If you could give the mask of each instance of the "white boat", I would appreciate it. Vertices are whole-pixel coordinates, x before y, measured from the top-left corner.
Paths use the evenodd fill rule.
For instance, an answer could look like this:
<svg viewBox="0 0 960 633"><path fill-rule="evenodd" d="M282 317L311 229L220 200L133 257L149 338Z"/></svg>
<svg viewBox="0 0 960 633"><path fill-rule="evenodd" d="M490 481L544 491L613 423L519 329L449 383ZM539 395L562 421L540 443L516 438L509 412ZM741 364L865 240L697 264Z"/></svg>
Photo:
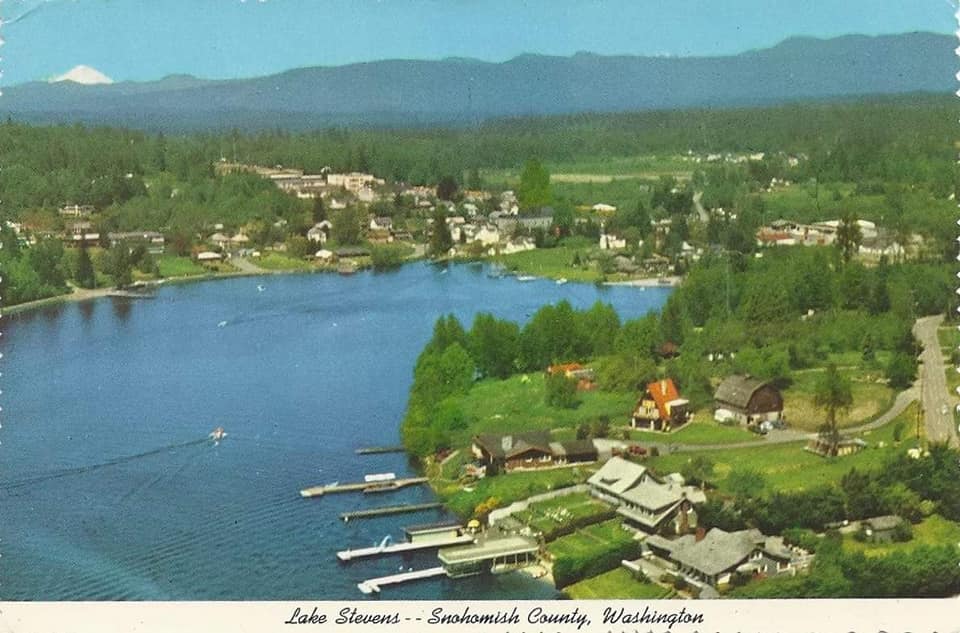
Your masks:
<svg viewBox="0 0 960 633"><path fill-rule="evenodd" d="M555 281L557 285L562 285L567 283L569 281L565 278L561 278Z"/></svg>
<svg viewBox="0 0 960 633"><path fill-rule="evenodd" d="M264 285L263 286L262 284L257 286L257 290L260 292L262 292L266 289Z"/></svg>
<svg viewBox="0 0 960 633"><path fill-rule="evenodd" d="M518 281L525 282L532 281L536 279L536 277L528 275L521 275L516 278Z"/></svg>
<svg viewBox="0 0 960 633"><path fill-rule="evenodd" d="M220 327L221 328L226 326L228 322L224 320L218 323L218 327Z"/></svg>
<svg viewBox="0 0 960 633"><path fill-rule="evenodd" d="M364 481L368 483L375 482L382 482L391 481L396 479L395 473L391 473L369 474L364 476Z"/></svg>
<svg viewBox="0 0 960 633"><path fill-rule="evenodd" d="M219 426L209 433L208 437L216 443L225 438L227 434L222 426Z"/></svg>

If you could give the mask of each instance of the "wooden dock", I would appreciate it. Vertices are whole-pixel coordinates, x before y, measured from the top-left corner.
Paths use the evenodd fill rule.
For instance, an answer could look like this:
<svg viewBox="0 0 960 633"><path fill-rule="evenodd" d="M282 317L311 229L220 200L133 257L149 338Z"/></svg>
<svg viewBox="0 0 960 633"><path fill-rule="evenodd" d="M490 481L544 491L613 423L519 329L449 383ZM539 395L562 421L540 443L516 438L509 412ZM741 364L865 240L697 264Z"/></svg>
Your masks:
<svg viewBox="0 0 960 633"><path fill-rule="evenodd" d="M442 576L447 574L442 566L417 571L413 571L382 577L370 579L357 584L358 589L364 594L379 593L382 586Z"/></svg>
<svg viewBox="0 0 960 633"><path fill-rule="evenodd" d="M413 485L419 485L428 482L427 477L414 477L384 481L360 482L354 483L321 485L307 488L300 490L300 495L305 498L318 497L327 494L347 492L377 492L390 491Z"/></svg>
<svg viewBox="0 0 960 633"><path fill-rule="evenodd" d="M337 557L340 561L345 562L361 558L402 553L432 548L438 548L455 545L469 544L474 542L474 535L465 534L441 540L418 542L403 542L392 544L382 547L376 546L358 549L350 549L337 552Z"/></svg>
<svg viewBox="0 0 960 633"><path fill-rule="evenodd" d="M342 513L340 517L343 521L348 521L352 519L367 518L404 513L408 513L439 508L443 505L438 502L427 503L400 505L360 510Z"/></svg>
<svg viewBox="0 0 960 633"><path fill-rule="evenodd" d="M395 446L379 446L358 448L355 452L358 455L366 455L377 454L394 453L405 452L404 446L397 445Z"/></svg>

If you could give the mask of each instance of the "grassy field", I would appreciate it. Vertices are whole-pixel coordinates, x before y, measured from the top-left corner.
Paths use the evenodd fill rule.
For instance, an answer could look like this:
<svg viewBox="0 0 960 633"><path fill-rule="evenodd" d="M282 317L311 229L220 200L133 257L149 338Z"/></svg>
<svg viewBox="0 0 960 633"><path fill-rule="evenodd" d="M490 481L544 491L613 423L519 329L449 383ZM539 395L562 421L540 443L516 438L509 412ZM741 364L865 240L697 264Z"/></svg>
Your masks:
<svg viewBox="0 0 960 633"><path fill-rule="evenodd" d="M880 376L879 370L870 374L853 368L840 370L851 379L854 404L847 414L838 419L841 428L856 426L875 417L889 407L895 394L888 386L873 381ZM783 392L784 402L784 414L791 428L808 431L816 431L823 422L825 413L813 405L815 386L821 375L819 371L794 372L794 383Z"/></svg>
<svg viewBox="0 0 960 633"><path fill-rule="evenodd" d="M587 520L591 517L598 521L602 516L610 514L610 506L592 497L586 493L575 493L539 503L530 505L528 510L514 514L514 518L543 534L546 540L551 540L556 531L574 521Z"/></svg>
<svg viewBox="0 0 960 633"><path fill-rule="evenodd" d="M583 467L574 467L530 472L520 472L487 477L476 482L465 488L457 484L434 482L438 494L450 510L461 517L470 517L477 505L492 498L498 501L498 507L506 506L515 501L522 500L532 495L583 482L594 471Z"/></svg>
<svg viewBox="0 0 960 633"><path fill-rule="evenodd" d="M163 255L156 258L157 263L161 277L179 277L205 274L208 270L188 257L183 257L172 255Z"/></svg>
<svg viewBox="0 0 960 633"><path fill-rule="evenodd" d="M273 252L265 252L259 259L255 260L255 265L261 268L268 270L308 271L314 268L310 263L302 259L290 257L281 253Z"/></svg>
<svg viewBox="0 0 960 633"><path fill-rule="evenodd" d="M944 326L939 328L937 333L939 342L946 356L955 349L960 347L960 330L954 326Z"/></svg>
<svg viewBox="0 0 960 633"><path fill-rule="evenodd" d="M859 542L850 535L845 535L843 541L844 549L851 552L861 551L868 556L881 556L898 551L910 551L921 545L938 545L953 544L960 548L960 524L948 520L938 515L931 515L913 527L913 538L909 541L898 543L877 543Z"/></svg>
<svg viewBox="0 0 960 633"><path fill-rule="evenodd" d="M475 433L520 432L534 430L548 430L561 427L574 428L581 422L594 420L603 415L608 416L613 425L624 422L635 403L635 395L594 391L580 393L582 403L575 409L562 409L548 406L545 401L545 378L540 372L527 375L527 382L519 375L503 380L485 380L475 385L461 400L463 410L470 423L469 427L460 432L461 437L455 438L455 446L464 443Z"/></svg>
<svg viewBox="0 0 960 633"><path fill-rule="evenodd" d="M741 427L735 426L724 426L708 418L709 412L699 412L694 420L675 432L666 434L656 432L637 430L630 430L630 438L639 441L654 442L664 444L692 444L697 445L728 444L753 441L762 442L764 438Z"/></svg>
<svg viewBox="0 0 960 633"><path fill-rule="evenodd" d="M516 253L499 257L498 262L508 269L521 273L554 279L566 278L571 281L592 282L596 281L601 277L601 272L593 263L588 263L575 267L573 265L574 256L578 255L585 262L587 254L593 249L593 243L586 240L568 240L562 245L547 249L538 249Z"/></svg>
<svg viewBox="0 0 960 633"><path fill-rule="evenodd" d="M582 559L611 548L614 545L623 543L632 540L632 534L623 529L621 519L614 519L582 528L572 534L559 538L547 545L548 552L555 557L568 555Z"/></svg>
<svg viewBox="0 0 960 633"><path fill-rule="evenodd" d="M574 599L664 599L672 597L675 592L671 589L662 587L653 583L637 581L628 570L622 567L570 585L564 589L564 593Z"/></svg>
<svg viewBox="0 0 960 633"><path fill-rule="evenodd" d="M828 459L805 451L803 442L710 451L699 453L672 453L649 459L647 463L663 474L681 470L684 464L698 454L704 455L714 462L714 476L713 481L721 492L731 492L726 488L727 478L733 469L748 469L762 473L766 481L767 492L809 489L823 484L836 482L853 467L861 470L878 468L892 455L916 444L912 435L916 413L915 405L911 405L903 413L888 424L863 436L871 446L851 456ZM897 446L892 442L893 430L898 421L904 424L903 441ZM885 443L884 449L876 445L881 441Z"/></svg>

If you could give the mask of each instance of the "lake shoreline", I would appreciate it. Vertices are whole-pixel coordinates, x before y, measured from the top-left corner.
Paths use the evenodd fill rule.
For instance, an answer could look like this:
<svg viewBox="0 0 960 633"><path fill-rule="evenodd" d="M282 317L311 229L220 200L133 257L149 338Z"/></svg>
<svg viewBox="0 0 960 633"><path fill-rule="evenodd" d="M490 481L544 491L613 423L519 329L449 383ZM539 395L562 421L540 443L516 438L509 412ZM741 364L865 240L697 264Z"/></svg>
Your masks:
<svg viewBox="0 0 960 633"><path fill-rule="evenodd" d="M305 270L288 269L282 270L259 269L255 271L244 271L240 270L221 273L213 273L164 278L156 280L147 280L142 283L149 287L247 277L283 275L318 274L338 273L336 269L328 267ZM75 303L107 297L112 293L118 291L117 287L86 289L74 287L71 292L8 306L0 305L0 315L13 315L64 303ZM678 287L682 281L682 277L673 276L658 278L642 278L619 281L603 282L603 286L625 286L642 288L653 287ZM474 259L465 260L446 258L435 260L417 258L402 262L401 268L413 263L425 261L441 264L460 263L466 264L495 262L494 260ZM661 283L662 279L666 279L669 283Z"/></svg>

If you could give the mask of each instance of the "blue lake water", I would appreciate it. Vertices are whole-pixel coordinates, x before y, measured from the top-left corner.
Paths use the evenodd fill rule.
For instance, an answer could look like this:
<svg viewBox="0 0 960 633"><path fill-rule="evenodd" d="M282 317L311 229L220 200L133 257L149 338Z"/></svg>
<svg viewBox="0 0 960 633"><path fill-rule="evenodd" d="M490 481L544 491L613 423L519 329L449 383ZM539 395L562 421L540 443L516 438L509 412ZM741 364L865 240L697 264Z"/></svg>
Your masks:
<svg viewBox="0 0 960 633"><path fill-rule="evenodd" d="M402 538L401 526L443 518L437 511L342 523L339 512L395 503L433 500L426 486L380 495L343 494L305 501L297 492L308 485L361 480L366 473L413 473L404 454L355 456L357 447L397 443L415 358L429 338L437 316L452 312L468 327L477 311L524 322L539 306L565 298L579 308L599 300L613 304L624 319L660 308L670 289L614 287L490 278L478 264L442 268L417 263L387 274L269 276L163 287L152 301L109 299L59 305L3 318L3 426L0 436L0 600L200 600L361 599L355 583L403 568L436 566L435 553L338 564L336 550L373 545L387 534ZM553 596L553 590L520 574L459 580L429 580L383 589L389 599L538 598ZM221 424L230 436L218 446L196 441Z"/></svg>

